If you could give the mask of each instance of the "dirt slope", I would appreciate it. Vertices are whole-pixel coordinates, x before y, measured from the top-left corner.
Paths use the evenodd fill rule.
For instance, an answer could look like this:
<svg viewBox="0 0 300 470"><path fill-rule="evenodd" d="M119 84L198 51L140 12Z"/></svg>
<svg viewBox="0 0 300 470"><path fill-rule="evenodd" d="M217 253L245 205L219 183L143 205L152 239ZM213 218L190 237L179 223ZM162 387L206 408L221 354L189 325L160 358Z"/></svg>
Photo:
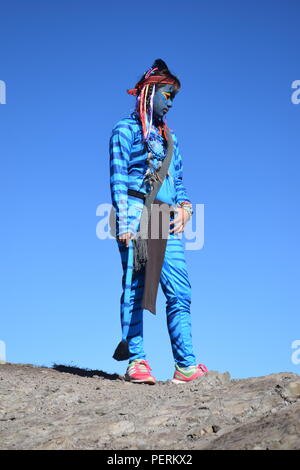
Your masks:
<svg viewBox="0 0 300 470"><path fill-rule="evenodd" d="M170 382L158 382L155 386L130 384L117 374L111 375L101 372L56 365L52 368L38 367L26 364L0 364L0 449L7 449L209 449L300 449L300 375L288 372L244 379L231 379L229 373L210 372L188 385L176 385Z"/></svg>

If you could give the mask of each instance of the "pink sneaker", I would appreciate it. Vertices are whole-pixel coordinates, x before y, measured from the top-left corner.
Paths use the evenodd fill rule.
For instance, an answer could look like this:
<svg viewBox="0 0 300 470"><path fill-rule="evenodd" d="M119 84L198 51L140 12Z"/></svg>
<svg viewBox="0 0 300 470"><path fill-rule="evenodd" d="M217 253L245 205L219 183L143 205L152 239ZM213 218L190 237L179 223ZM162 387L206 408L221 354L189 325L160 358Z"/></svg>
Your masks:
<svg viewBox="0 0 300 470"><path fill-rule="evenodd" d="M175 366L176 368L174 374L174 376L172 382L175 383L186 383L195 380L196 378L201 376L208 371L207 367L204 364L192 365L186 368L180 367L176 364Z"/></svg>
<svg viewBox="0 0 300 470"><path fill-rule="evenodd" d="M157 379L151 375L150 371L152 370L147 361L145 360L136 359L129 363L125 376L125 380L135 383L140 383L155 384Z"/></svg>

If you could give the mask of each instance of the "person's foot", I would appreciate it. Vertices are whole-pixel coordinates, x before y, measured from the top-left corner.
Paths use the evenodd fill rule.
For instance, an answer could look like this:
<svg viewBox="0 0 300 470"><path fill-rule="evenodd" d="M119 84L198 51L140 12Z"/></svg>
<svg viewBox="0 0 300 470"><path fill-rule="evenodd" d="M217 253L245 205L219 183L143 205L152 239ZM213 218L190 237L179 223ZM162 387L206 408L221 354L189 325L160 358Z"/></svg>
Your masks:
<svg viewBox="0 0 300 470"><path fill-rule="evenodd" d="M154 384L156 383L156 379L151 374L151 368L146 360L136 359L129 363L125 376L125 380L135 383L139 383Z"/></svg>
<svg viewBox="0 0 300 470"><path fill-rule="evenodd" d="M186 383L192 381L201 376L206 372L208 372L207 368L204 364L192 365L186 368L180 367L176 364L175 365L175 370L172 382L177 384L182 383Z"/></svg>

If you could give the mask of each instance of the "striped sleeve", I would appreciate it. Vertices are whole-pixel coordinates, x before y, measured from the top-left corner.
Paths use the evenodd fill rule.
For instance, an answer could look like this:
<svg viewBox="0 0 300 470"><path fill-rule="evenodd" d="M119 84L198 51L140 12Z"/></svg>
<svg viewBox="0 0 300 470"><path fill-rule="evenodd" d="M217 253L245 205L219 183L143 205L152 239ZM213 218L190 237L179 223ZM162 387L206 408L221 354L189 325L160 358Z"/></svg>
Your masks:
<svg viewBox="0 0 300 470"><path fill-rule="evenodd" d="M133 132L128 124L119 122L113 129L109 144L110 162L110 185L112 204L116 212L116 235L118 236L124 233L128 232L128 211L127 202L128 198L127 194L128 184L128 169L133 139Z"/></svg>
<svg viewBox="0 0 300 470"><path fill-rule="evenodd" d="M176 204L179 204L184 201L188 201L191 202L187 194L187 191L183 183L183 168L182 157L180 153L177 138L175 134L173 134L174 147L175 167L175 178L176 200Z"/></svg>

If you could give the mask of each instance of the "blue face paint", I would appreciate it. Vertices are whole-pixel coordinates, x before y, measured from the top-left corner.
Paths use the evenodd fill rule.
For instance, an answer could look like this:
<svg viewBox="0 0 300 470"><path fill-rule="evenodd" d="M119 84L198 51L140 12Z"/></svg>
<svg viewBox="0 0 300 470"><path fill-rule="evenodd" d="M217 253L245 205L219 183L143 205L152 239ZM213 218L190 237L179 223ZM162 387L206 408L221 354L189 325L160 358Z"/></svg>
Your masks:
<svg viewBox="0 0 300 470"><path fill-rule="evenodd" d="M172 85L166 85L157 89L154 95L153 100L153 110L154 118L161 120L171 107L172 107L172 103L175 96L175 87Z"/></svg>

